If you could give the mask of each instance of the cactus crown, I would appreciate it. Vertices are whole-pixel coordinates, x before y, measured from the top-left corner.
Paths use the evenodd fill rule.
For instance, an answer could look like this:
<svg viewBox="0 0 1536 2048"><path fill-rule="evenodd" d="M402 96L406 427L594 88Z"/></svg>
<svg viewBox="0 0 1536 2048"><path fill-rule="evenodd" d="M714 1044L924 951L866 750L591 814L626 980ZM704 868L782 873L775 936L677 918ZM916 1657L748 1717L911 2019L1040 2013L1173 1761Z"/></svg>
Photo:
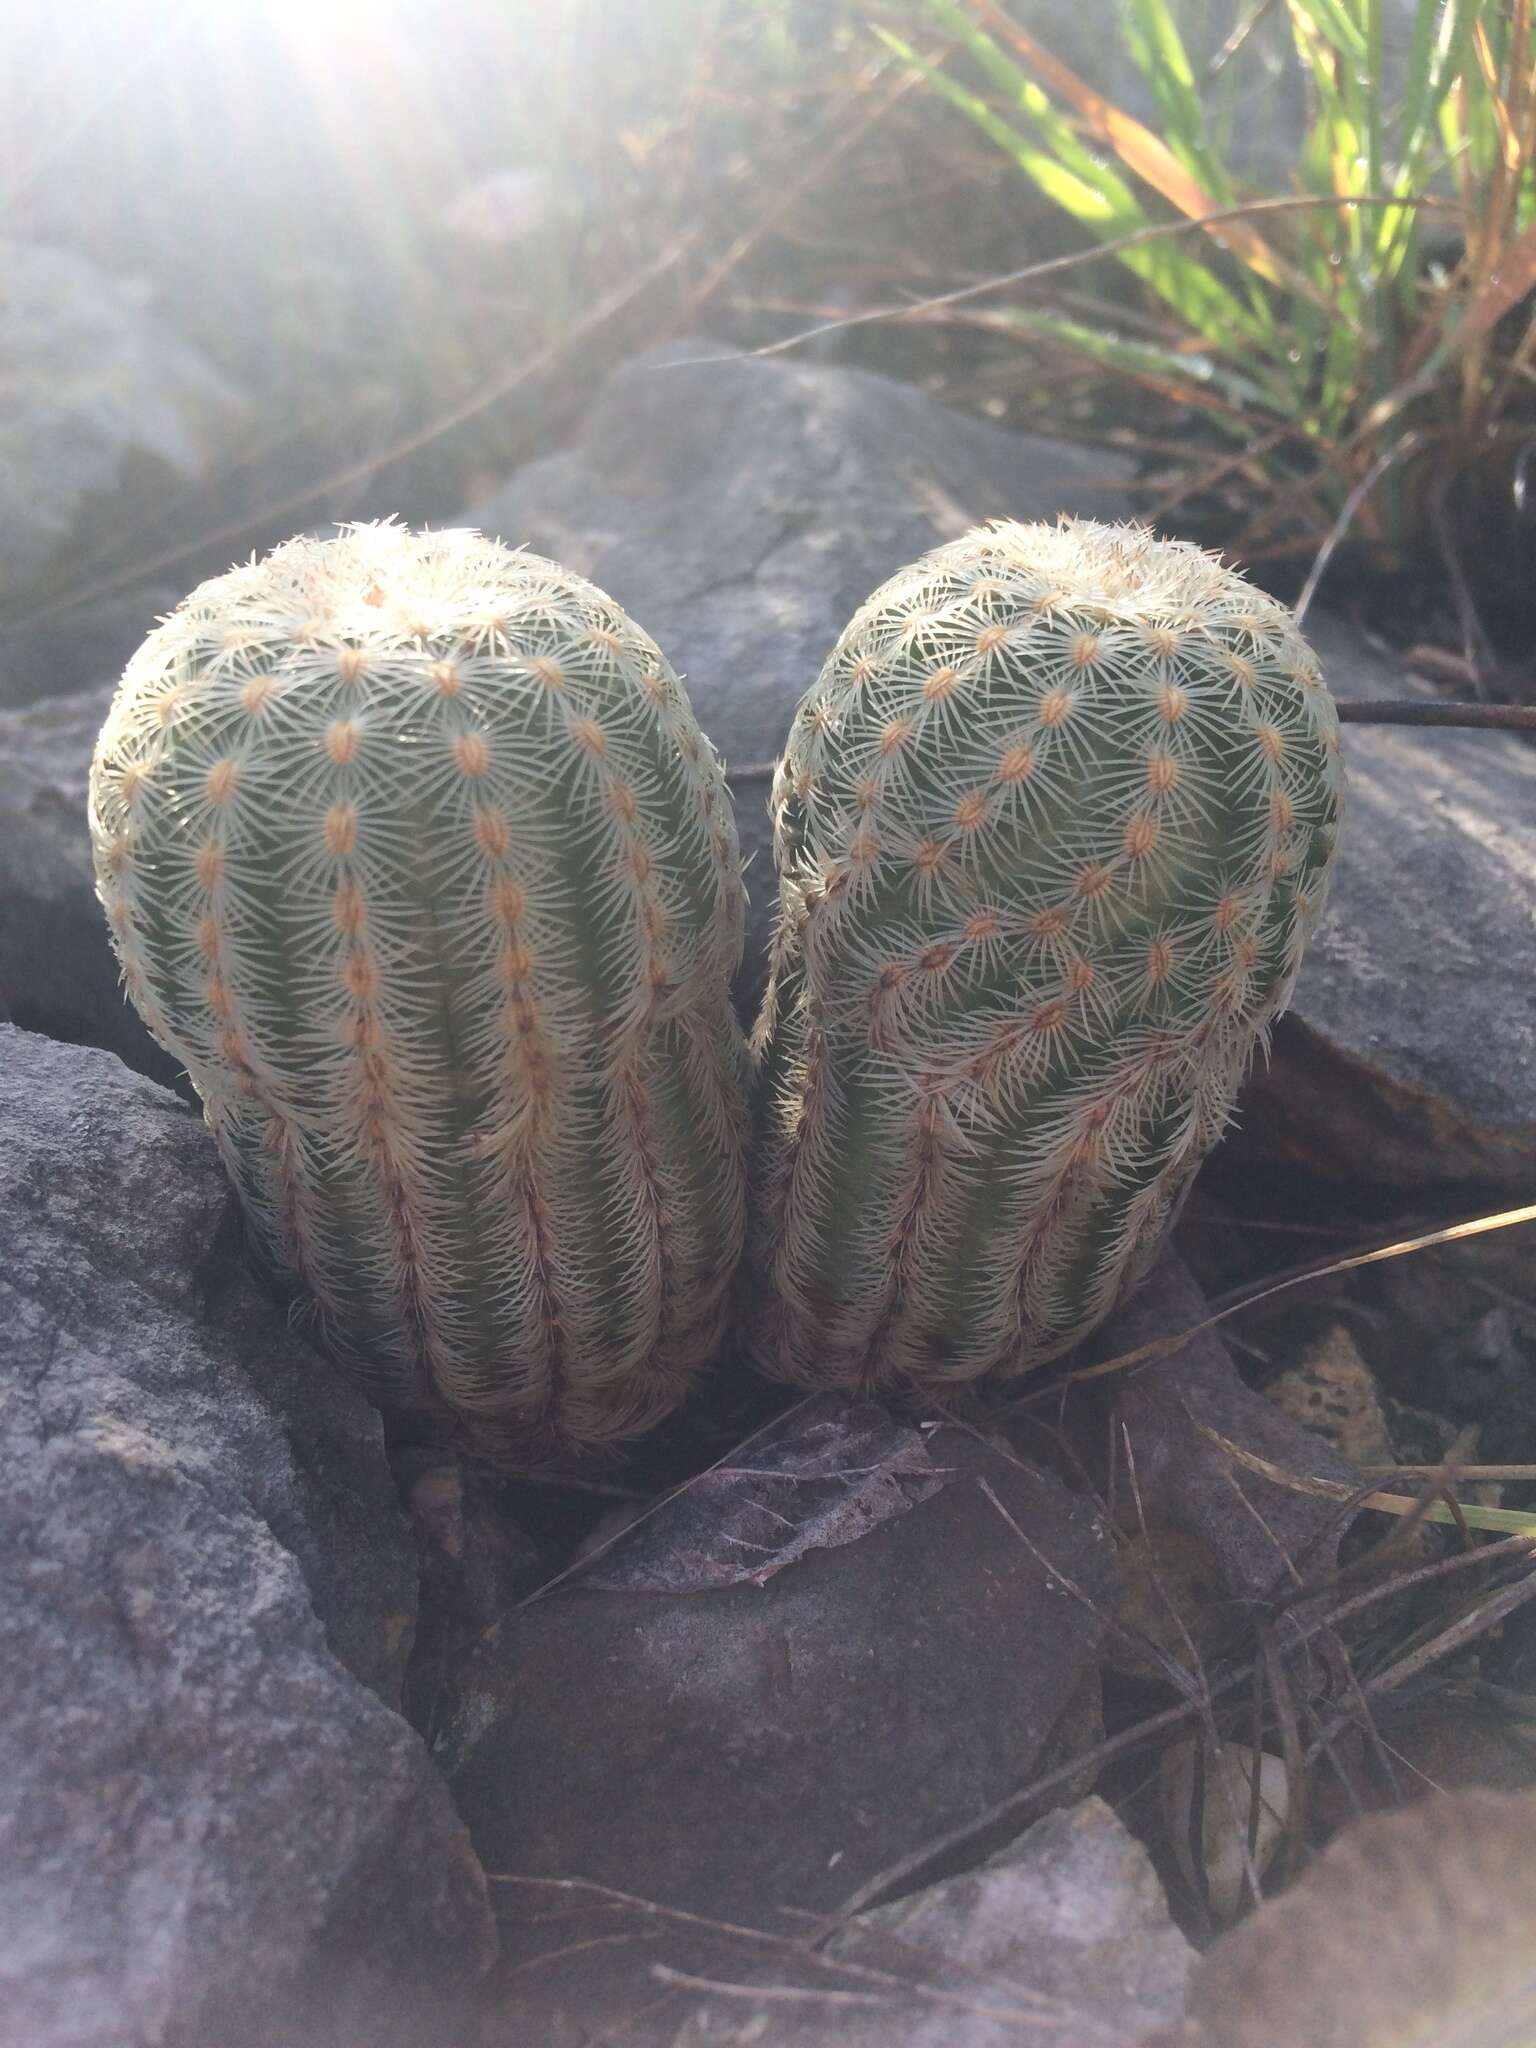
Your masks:
<svg viewBox="0 0 1536 2048"><path fill-rule="evenodd" d="M151 636L127 670L92 764L91 822L99 884L130 994L156 1036L187 1064L263 1251L307 1293L332 1344L361 1365L386 1403L454 1410L488 1437L586 1444L636 1428L671 1404L716 1343L742 1225L740 1044L727 992L743 934L739 856L722 772L666 659L615 603L577 576L468 532L411 533L390 523L302 541L202 585Z"/></svg>
<svg viewBox="0 0 1536 2048"><path fill-rule="evenodd" d="M1249 1057L1287 995L1328 879L1341 791L1336 715L1290 614L1196 549L1133 529L1067 521L1058 527L999 523L938 549L882 586L856 614L799 709L773 791L782 916L756 1047L767 1095L755 1246L754 1350L770 1370L823 1385L936 1384L1027 1368L1077 1342L1149 1259L1195 1166L1220 1132Z"/></svg>

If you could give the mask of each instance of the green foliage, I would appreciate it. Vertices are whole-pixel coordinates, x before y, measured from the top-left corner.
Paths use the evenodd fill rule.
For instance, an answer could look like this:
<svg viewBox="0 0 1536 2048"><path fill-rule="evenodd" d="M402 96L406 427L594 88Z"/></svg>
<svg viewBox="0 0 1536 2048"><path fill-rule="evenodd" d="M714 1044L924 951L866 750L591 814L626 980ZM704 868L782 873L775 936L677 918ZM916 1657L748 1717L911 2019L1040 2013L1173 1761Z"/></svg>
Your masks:
<svg viewBox="0 0 1536 2048"><path fill-rule="evenodd" d="M187 1064L261 1252L312 1304L327 1343L358 1366L384 1404L448 1415L477 1446L519 1454L594 1443L639 1428L674 1404L717 1345L743 1228L741 1047L727 988L743 938L739 854L721 770L665 657L609 598L556 565L462 531L415 535L388 524L290 544L200 586L149 638L127 669L92 764L90 817L99 884L130 996L158 1040Z"/></svg>
<svg viewBox="0 0 1536 2048"><path fill-rule="evenodd" d="M772 796L782 908L769 989L755 1041L765 1092L753 1216L751 1343L770 1373L843 1390L922 1388L1026 1370L1074 1345L1151 1259L1197 1164L1219 1135L1250 1057L1286 998L1330 874L1341 794L1337 720L1313 658L1287 611L1189 544L1082 522L984 528L904 569L860 608L798 710Z"/></svg>
<svg viewBox="0 0 1536 2048"><path fill-rule="evenodd" d="M1170 0L1130 0L1116 12L1162 123L1158 135L1083 82L992 0L919 0L921 12L987 90L980 94L905 36L877 31L1050 198L1138 278L1159 323L1151 338L1127 338L1124 313L1105 303L1088 320L1036 305L1010 315L1022 333L1089 357L1208 419L1215 438L1246 452L1260 436L1271 496L1232 553L1258 552L1287 532L1314 544L1380 471L1428 451L1444 471L1486 444L1529 393L1533 328L1508 317L1536 284L1536 56L1532 0L1418 0L1405 79L1389 93L1383 62L1383 0L1289 0L1284 12L1307 92L1307 126L1290 193L1254 195L1230 167ZM1414 531L1423 495L1397 474L1358 509L1363 532L1392 548ZM1161 229L1226 216L1170 235Z"/></svg>

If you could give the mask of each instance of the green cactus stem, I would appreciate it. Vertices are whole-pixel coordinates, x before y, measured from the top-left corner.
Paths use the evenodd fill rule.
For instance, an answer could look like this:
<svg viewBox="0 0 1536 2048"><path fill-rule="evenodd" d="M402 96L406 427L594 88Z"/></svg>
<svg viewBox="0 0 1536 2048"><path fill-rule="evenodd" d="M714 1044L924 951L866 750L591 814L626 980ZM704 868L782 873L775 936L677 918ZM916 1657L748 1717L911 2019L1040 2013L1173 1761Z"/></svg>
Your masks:
<svg viewBox="0 0 1536 2048"><path fill-rule="evenodd" d="M743 1226L743 1054L727 991L744 929L739 856L723 775L676 676L654 643L602 592L552 563L462 531L415 534L389 523L293 543L202 585L154 631L127 668L92 763L90 817L98 880L129 994L155 1037L187 1065L263 1256L312 1305L323 1340L362 1373L382 1405L452 1417L474 1443L511 1454L591 1445L640 1429L674 1404L718 1343Z"/></svg>
<svg viewBox="0 0 1536 2048"><path fill-rule="evenodd" d="M1194 1170L1223 1128L1248 1061L1286 1000L1329 876L1342 792L1336 713L1291 615L1195 548L1133 528L1070 523L986 527L902 570L860 608L799 708L772 793L782 905L768 992L755 1038L764 1118L753 1219L750 1344L766 1370L801 1383L853 1390L923 1390L1026 1370L1074 1346L1150 1262Z"/></svg>

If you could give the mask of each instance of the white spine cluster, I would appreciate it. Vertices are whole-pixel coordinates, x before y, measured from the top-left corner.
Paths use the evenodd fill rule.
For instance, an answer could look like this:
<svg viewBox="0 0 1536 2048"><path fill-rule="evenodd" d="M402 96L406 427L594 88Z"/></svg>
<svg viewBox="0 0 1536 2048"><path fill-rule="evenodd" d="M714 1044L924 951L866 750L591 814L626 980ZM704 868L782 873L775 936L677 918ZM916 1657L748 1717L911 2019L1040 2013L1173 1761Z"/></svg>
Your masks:
<svg viewBox="0 0 1536 2048"><path fill-rule="evenodd" d="M1245 1068L1287 995L1327 884L1342 793L1337 720L1314 659L1287 612L1196 549L1134 529L1070 522L983 528L896 575L857 612L798 711L773 792L782 911L769 990L755 1043L767 1094L755 1222L753 1348L769 1370L806 1383L857 1388L935 1385L1027 1369L1077 1343L1149 1260L1195 1167L1223 1129Z"/></svg>

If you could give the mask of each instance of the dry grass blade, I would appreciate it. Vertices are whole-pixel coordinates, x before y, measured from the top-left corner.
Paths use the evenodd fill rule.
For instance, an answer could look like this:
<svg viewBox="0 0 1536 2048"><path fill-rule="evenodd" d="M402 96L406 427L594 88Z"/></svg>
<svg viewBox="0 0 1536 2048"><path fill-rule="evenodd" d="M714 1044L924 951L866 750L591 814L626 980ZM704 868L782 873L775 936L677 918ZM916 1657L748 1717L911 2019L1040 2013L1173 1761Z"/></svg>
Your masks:
<svg viewBox="0 0 1536 2048"><path fill-rule="evenodd" d="M1009 2003L992 2002L965 1990L938 1985L848 1957L823 1955L811 1935L788 1935L679 1908L588 1879L491 1872L486 1874L489 1883L545 1890L591 1901L598 1907L632 1913L645 1920L692 1929L761 1950L833 1978L873 1987L866 1993L832 1993L833 1999L887 2002L892 1995L925 2000L953 2012L963 2012L1018 2026L1071 2021L1072 2011L1058 1998L1009 1981L1006 1987ZM758 1986L711 1983L708 1987L756 1996ZM794 1996L809 1998L827 1996L813 1987L796 1987ZM679 1983L688 1981L680 1971L672 1974ZM977 1988L985 1990L987 1981L981 1976ZM667 1966L652 1966L652 1976Z"/></svg>
<svg viewBox="0 0 1536 2048"><path fill-rule="evenodd" d="M1438 1467L1416 1468L1416 1472L1439 1482L1448 1495L1444 1502L1374 1490L1363 1495L1343 1483L1301 1475L1272 1463L1192 1418L1196 1431L1237 1464L1291 1492L1349 1502L1353 1507L1404 1517L1536 1539L1536 1514L1459 1503L1447 1492L1452 1479L1466 1479L1468 1472L1448 1460ZM1536 1476L1536 1467L1500 1468L1522 1476ZM1396 1471L1405 1468L1375 1468Z"/></svg>
<svg viewBox="0 0 1536 2048"><path fill-rule="evenodd" d="M1124 165L1188 218L1226 245L1265 281L1302 294L1321 307L1326 303L1307 278L1281 259L1260 233L1243 218L1229 223L1224 234L1217 235L1212 220L1213 199L1158 136L1088 85L1016 23L992 0L970 0L971 11L1011 44L1074 110L1090 133L1113 150Z"/></svg>
<svg viewBox="0 0 1536 2048"><path fill-rule="evenodd" d="M1350 492L1317 553L1294 608L1297 624L1303 622L1320 583L1334 554L1346 535L1365 499L1387 472L1415 452L1422 443L1422 436L1410 430L1386 448Z"/></svg>
<svg viewBox="0 0 1536 2048"><path fill-rule="evenodd" d="M1508 1482L1536 1483L1536 1464L1506 1464L1472 1463L1457 1466L1456 1478L1471 1483ZM1445 1470L1443 1462L1437 1465L1413 1464L1376 1465L1366 1464L1358 1468L1366 1477L1392 1474L1406 1478L1433 1476Z"/></svg>
<svg viewBox="0 0 1536 2048"><path fill-rule="evenodd" d="M1208 1714L1214 1704L1250 1686L1264 1654L1204 1683L1198 1697L1157 1712L1109 1737L1090 1750L1046 1772L870 1877L806 1937L819 1947L853 1917L895 1892L913 1887L927 1874L987 1842L1005 1825L1020 1822L1050 1796L1079 1781L1087 1770L1097 1769L1161 1736L1177 1733ZM1411 1589L1454 1579L1468 1571L1531 1556L1531 1539L1516 1536L1380 1579L1360 1593L1326 1604L1304 1590L1292 1594L1287 1606L1308 1600L1306 1615L1296 1617L1287 1657L1301 1656L1318 1637L1330 1636L1342 1623Z"/></svg>
<svg viewBox="0 0 1536 2048"><path fill-rule="evenodd" d="M1536 1222L1536 1203L1462 1222L1337 1259L1314 1262L1253 1289L1244 1289L1194 1326L1089 1367L1078 1368L1064 1376L1069 1383L1100 1378L1170 1355L1201 1333L1221 1323L1238 1312L1305 1282L1325 1278L1479 1235Z"/></svg>
<svg viewBox="0 0 1536 2048"><path fill-rule="evenodd" d="M1227 207L1215 208L1197 218L1152 223L1088 248L1041 260L945 292L897 304L870 308L815 324L748 352L753 357L766 358L785 353L830 334L846 332L869 324L913 318L972 301L996 292L1059 275L1107 257L1112 258L1147 244L1220 227L1230 232L1235 224L1258 218L1303 212L1412 207L1426 211L1443 210L1449 204L1435 195L1421 194L1408 199L1393 193L1360 193L1344 197L1304 194L1252 199ZM736 360L710 357L699 361Z"/></svg>

